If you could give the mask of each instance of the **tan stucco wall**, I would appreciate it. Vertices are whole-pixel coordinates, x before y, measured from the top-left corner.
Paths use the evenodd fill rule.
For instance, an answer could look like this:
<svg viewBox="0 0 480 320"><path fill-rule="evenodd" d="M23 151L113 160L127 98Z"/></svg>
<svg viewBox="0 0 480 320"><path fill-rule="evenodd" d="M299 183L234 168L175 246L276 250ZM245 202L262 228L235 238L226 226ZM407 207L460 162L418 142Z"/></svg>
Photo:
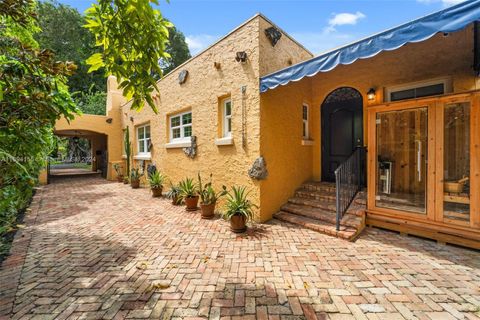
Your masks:
<svg viewBox="0 0 480 320"><path fill-rule="evenodd" d="M286 34L282 34L280 39L274 47L271 44L265 33L265 29L266 29L274 25L271 22L264 19L259 19L259 47L261 59L260 64L260 76L264 76L268 74L279 70L287 66L304 61L313 57L311 53L298 43Z"/></svg>
<svg viewBox="0 0 480 320"><path fill-rule="evenodd" d="M140 112L130 110L130 102L123 107L123 126L129 125L134 152L137 155L136 128L140 125L149 123L151 127L151 139L153 146L151 153L151 160L174 184L187 177L197 178L197 173L201 172L205 180L211 172L217 188L223 185L244 185L251 191L250 196L254 203L259 204L259 184L248 177L247 171L259 154L260 123L259 118L259 92L258 79L259 75L258 26L259 16L250 21L230 35L168 75L158 82L160 97L156 99L159 114L155 114L147 104ZM169 115L187 110L192 110L193 135L197 137L197 156L193 159L187 158L182 148L166 149L165 144L169 142ZM219 99L230 95L232 102L232 134L235 144L227 146L217 146L214 141L218 137L219 115ZM235 61L236 51L247 51L248 62L244 64ZM179 85L177 76L181 70L188 70L189 74L186 83ZM244 109L245 127L245 146L242 145L242 109ZM214 66L214 62L221 63L221 69L217 70ZM246 85L246 93L242 96L241 87ZM133 123L129 118L133 116ZM140 163L135 161L136 166Z"/></svg>
<svg viewBox="0 0 480 320"><path fill-rule="evenodd" d="M303 181L310 179L321 180L321 130L320 107L323 101L329 93L340 87L346 86L356 88L364 97L364 106L382 103L384 87L443 77L451 77L454 92L459 92L477 89L478 84L471 68L473 61L473 40L472 27L465 30L446 36L438 35L427 41L415 44L409 44L395 51L382 53L373 58L357 61L350 65L339 66L331 72L318 74L310 78L305 78L298 82L292 82L285 86L280 86L261 95L261 153L265 156L270 172L269 178L261 183L261 197L262 217L268 217L278 211ZM313 146L301 146L302 124L301 108L304 101L310 105L310 136L313 141ZM372 87L376 88L377 100L369 103L365 94ZM367 135L365 122L364 127L364 137Z"/></svg>

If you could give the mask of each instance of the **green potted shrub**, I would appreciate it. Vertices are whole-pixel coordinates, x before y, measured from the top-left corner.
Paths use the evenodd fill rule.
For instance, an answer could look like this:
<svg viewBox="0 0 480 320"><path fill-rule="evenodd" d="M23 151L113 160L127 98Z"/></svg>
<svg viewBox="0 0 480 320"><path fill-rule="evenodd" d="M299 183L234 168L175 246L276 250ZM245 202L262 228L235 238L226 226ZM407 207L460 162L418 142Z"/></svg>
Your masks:
<svg viewBox="0 0 480 320"><path fill-rule="evenodd" d="M166 196L167 198L172 200L172 204L174 205L178 205L181 203L182 199L180 193L180 189L178 185L173 185L171 182L170 184L170 189L167 193Z"/></svg>
<svg viewBox="0 0 480 320"><path fill-rule="evenodd" d="M203 219L209 219L213 218L215 210L216 203L219 198L227 194L226 186L222 186L222 190L218 192L215 191L212 185L212 174L210 174L210 181L203 185L200 173L198 175L198 188L199 188L198 192L200 197L200 201L201 215Z"/></svg>
<svg viewBox="0 0 480 320"><path fill-rule="evenodd" d="M191 178L186 178L179 183L180 193L181 198L185 201L187 211L194 211L198 209L198 202L199 198L198 193L198 188Z"/></svg>
<svg viewBox="0 0 480 320"><path fill-rule="evenodd" d="M258 207L252 203L248 198L248 192L246 192L246 188L242 186L238 187L233 186L231 192L227 192L226 205L226 210L224 213L224 218L230 220L230 228L233 232L237 233L241 233L246 231L246 223L253 218L254 213L252 209Z"/></svg>
<svg viewBox="0 0 480 320"><path fill-rule="evenodd" d="M148 179L152 193L153 198L154 197L158 197L162 196L163 186L163 184L166 178L165 175L164 175L157 170L150 174Z"/></svg>
<svg viewBox="0 0 480 320"><path fill-rule="evenodd" d="M140 187L140 176L141 178L140 169L138 168L133 168L131 169L130 178L130 183L132 188L135 189Z"/></svg>
<svg viewBox="0 0 480 320"><path fill-rule="evenodd" d="M116 173L117 177L117 181L121 183L122 182L124 181L124 176L122 172L122 167L119 163L115 163L114 165L113 163L113 167Z"/></svg>

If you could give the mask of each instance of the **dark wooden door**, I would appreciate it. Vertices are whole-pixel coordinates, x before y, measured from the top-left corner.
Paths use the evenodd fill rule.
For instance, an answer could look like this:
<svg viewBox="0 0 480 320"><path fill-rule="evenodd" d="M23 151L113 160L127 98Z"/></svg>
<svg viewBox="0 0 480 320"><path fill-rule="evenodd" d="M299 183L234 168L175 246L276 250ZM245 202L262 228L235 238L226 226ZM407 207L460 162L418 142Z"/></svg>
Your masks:
<svg viewBox="0 0 480 320"><path fill-rule="evenodd" d="M357 146L363 146L363 99L359 92L352 88L339 88L331 93L325 100L322 107L322 180L331 182L335 181L334 170L342 163L347 160Z"/></svg>

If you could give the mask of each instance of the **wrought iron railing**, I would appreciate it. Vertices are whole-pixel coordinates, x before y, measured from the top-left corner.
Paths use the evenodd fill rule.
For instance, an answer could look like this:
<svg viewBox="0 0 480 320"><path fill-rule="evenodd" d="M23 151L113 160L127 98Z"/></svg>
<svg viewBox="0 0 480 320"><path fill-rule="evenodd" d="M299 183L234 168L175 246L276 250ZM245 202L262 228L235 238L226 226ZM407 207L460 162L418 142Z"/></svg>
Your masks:
<svg viewBox="0 0 480 320"><path fill-rule="evenodd" d="M357 147L347 160L340 165L335 171L336 187L336 226L337 232L340 228L340 223L343 216L348 209L357 194L365 184L365 163L366 147Z"/></svg>

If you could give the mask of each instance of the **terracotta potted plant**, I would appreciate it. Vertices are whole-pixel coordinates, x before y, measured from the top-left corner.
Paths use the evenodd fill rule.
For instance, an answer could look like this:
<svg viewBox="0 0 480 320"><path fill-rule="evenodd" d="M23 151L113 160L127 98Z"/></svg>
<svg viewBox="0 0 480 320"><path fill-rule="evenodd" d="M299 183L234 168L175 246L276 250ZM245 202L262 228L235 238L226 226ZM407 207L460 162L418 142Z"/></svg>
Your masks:
<svg viewBox="0 0 480 320"><path fill-rule="evenodd" d="M231 192L227 193L226 206L226 210L224 214L225 218L230 220L230 228L233 232L238 233L245 232L247 228L246 223L253 218L253 208L256 206L248 200L248 194L245 187L237 187L233 186Z"/></svg>
<svg viewBox="0 0 480 320"><path fill-rule="evenodd" d="M189 178L185 179L179 183L180 193L181 198L185 201L187 211L194 211L198 209L198 199L199 201L198 190L197 186L193 181L193 179Z"/></svg>
<svg viewBox="0 0 480 320"><path fill-rule="evenodd" d="M198 184L200 200L201 215L203 219L212 219L214 216L216 203L219 198L226 195L227 191L225 186L222 187L222 191L216 192L213 187L211 181L212 175L210 175L210 181L204 185L202 183L201 176L199 172L198 177Z"/></svg>
<svg viewBox="0 0 480 320"><path fill-rule="evenodd" d="M121 183L122 182L124 181L124 176L122 172L122 166L120 164L116 163L112 165L117 175L117 181Z"/></svg>
<svg viewBox="0 0 480 320"><path fill-rule="evenodd" d="M165 180L166 176L161 173L157 170L155 170L150 174L148 179L152 193L153 198L154 197L161 197L162 195L163 188L163 184Z"/></svg>
<svg viewBox="0 0 480 320"><path fill-rule="evenodd" d="M172 204L174 205L178 205L181 203L182 199L180 194L180 190L179 186L171 184L170 189L167 193L166 196L167 198L172 200Z"/></svg>
<svg viewBox="0 0 480 320"><path fill-rule="evenodd" d="M135 189L140 187L140 178L141 176L139 168L132 168L131 170L130 179L130 183L132 188Z"/></svg>

